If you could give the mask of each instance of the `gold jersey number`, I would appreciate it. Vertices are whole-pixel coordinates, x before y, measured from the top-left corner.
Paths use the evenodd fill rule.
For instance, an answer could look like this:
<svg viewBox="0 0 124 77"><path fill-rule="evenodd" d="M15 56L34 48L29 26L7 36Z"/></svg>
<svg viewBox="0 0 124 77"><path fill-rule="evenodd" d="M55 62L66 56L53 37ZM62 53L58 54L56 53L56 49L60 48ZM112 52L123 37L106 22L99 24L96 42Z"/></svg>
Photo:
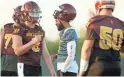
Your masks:
<svg viewBox="0 0 124 77"><path fill-rule="evenodd" d="M32 48L33 51L35 52L39 52L40 50L39 45L40 47L40 43L35 44Z"/></svg>
<svg viewBox="0 0 124 77"><path fill-rule="evenodd" d="M6 50L12 37L12 34L5 34L5 39L6 39L5 43L5 47L4 47Z"/></svg>
<svg viewBox="0 0 124 77"><path fill-rule="evenodd" d="M121 48L122 41L123 37L123 30L119 29L116 29L112 30L112 28L103 26L101 26L100 31L100 40L99 44L100 48L105 49L110 49L111 48L115 50L120 50Z"/></svg>

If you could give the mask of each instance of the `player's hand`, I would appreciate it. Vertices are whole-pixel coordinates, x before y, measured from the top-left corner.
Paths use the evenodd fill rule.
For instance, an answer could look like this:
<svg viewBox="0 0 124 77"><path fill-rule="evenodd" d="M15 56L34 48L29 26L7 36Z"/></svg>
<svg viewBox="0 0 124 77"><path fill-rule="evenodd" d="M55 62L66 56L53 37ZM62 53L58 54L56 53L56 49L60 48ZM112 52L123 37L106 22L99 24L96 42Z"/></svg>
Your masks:
<svg viewBox="0 0 124 77"><path fill-rule="evenodd" d="M31 39L33 40L31 40L33 44L36 44L41 41L41 35L37 35L33 38Z"/></svg>
<svg viewBox="0 0 124 77"><path fill-rule="evenodd" d="M65 73L66 71L67 73L67 68L64 67L60 70Z"/></svg>
<svg viewBox="0 0 124 77"><path fill-rule="evenodd" d="M85 72L79 72L78 76L80 77L84 76Z"/></svg>
<svg viewBox="0 0 124 77"><path fill-rule="evenodd" d="M57 58L57 54L53 55L51 55L51 58L52 62Z"/></svg>
<svg viewBox="0 0 124 77"><path fill-rule="evenodd" d="M57 76L56 72L52 72L51 74L53 77L57 77Z"/></svg>

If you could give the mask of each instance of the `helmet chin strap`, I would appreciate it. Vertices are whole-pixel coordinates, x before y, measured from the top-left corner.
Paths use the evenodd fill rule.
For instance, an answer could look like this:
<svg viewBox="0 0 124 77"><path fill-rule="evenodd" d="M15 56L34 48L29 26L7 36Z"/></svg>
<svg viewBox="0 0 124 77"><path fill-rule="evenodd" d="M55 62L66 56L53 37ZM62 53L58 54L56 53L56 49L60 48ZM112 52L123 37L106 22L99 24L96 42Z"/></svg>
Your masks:
<svg viewBox="0 0 124 77"><path fill-rule="evenodd" d="M97 11L96 9L96 14L99 15L100 15L101 8L100 10L100 7Z"/></svg>
<svg viewBox="0 0 124 77"><path fill-rule="evenodd" d="M96 14L97 15L101 15L98 13L100 13L97 9Z"/></svg>
<svg viewBox="0 0 124 77"><path fill-rule="evenodd" d="M41 18L40 16L38 23L37 21L39 27L40 25L41 27L40 23Z"/></svg>
<svg viewBox="0 0 124 77"><path fill-rule="evenodd" d="M37 21L33 21L32 23L37 23L39 27L40 25L40 21L42 17L40 16Z"/></svg>

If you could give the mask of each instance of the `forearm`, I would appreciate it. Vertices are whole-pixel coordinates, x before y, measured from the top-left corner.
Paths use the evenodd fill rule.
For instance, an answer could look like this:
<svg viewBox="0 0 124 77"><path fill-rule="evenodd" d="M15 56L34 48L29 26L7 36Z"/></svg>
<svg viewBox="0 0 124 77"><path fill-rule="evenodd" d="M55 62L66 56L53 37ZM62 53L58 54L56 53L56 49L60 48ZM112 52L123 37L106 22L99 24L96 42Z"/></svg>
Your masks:
<svg viewBox="0 0 124 77"><path fill-rule="evenodd" d="M43 40L42 44L43 42L42 51L43 49L42 54L43 58L51 74L51 75L55 74L55 72L52 62L50 55L47 48L45 40L43 38Z"/></svg>
<svg viewBox="0 0 124 77"><path fill-rule="evenodd" d="M0 41L0 50L2 53L3 49L3 41L1 36Z"/></svg>
<svg viewBox="0 0 124 77"><path fill-rule="evenodd" d="M53 71L55 74L55 72L52 62L50 55L46 55L48 56L44 56L43 58L45 62L45 63L47 66L51 74L53 74Z"/></svg>
<svg viewBox="0 0 124 77"><path fill-rule="evenodd" d="M89 60L91 53L91 49L89 48L90 49L83 50L81 53L81 59L89 61Z"/></svg>
<svg viewBox="0 0 124 77"><path fill-rule="evenodd" d="M64 68L67 68L71 61L72 61L72 57L73 59L75 55L76 50L75 52L76 48L76 42L75 41L71 41L67 43L67 51L68 55L66 60L65 63Z"/></svg>
<svg viewBox="0 0 124 77"><path fill-rule="evenodd" d="M88 49L83 48L81 52L81 56L80 65L80 69L79 76L83 76L85 73L89 65L89 60L91 53L91 49L90 48Z"/></svg>
<svg viewBox="0 0 124 77"><path fill-rule="evenodd" d="M84 40L84 43L82 47L81 55L80 66L80 71L79 76L81 76L85 74L85 72L87 69L89 65L89 61L90 57L93 44L93 43L92 39L90 42L90 40L86 40L85 42Z"/></svg>
<svg viewBox="0 0 124 77"><path fill-rule="evenodd" d="M72 56L68 56L65 62L64 68L67 68L70 63L72 59Z"/></svg>
<svg viewBox="0 0 124 77"><path fill-rule="evenodd" d="M4 45L3 41L4 37L4 28L1 32L0 38L1 36L0 41L0 50L3 51Z"/></svg>
<svg viewBox="0 0 124 77"><path fill-rule="evenodd" d="M19 56L24 54L28 52L32 47L34 44L33 45L31 41L26 44L16 47L14 47L15 54Z"/></svg>

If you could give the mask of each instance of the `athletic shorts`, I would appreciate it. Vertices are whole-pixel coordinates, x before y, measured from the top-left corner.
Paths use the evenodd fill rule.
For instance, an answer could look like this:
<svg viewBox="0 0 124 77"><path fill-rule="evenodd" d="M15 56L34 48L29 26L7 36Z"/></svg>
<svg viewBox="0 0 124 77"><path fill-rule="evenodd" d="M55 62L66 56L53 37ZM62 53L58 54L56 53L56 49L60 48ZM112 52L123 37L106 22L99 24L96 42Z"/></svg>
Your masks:
<svg viewBox="0 0 124 77"><path fill-rule="evenodd" d="M88 70L87 70L85 75L88 76L120 76L121 74L121 72L120 63L116 61L112 62L102 61L98 61L100 62L95 62L91 64L93 65L89 66Z"/></svg>
<svg viewBox="0 0 124 77"><path fill-rule="evenodd" d="M62 70L58 70L57 73L58 76L77 76L77 73L70 72L66 72L64 73L60 71Z"/></svg>
<svg viewBox="0 0 124 77"><path fill-rule="evenodd" d="M1 76L17 76L17 72L15 71L10 71L2 70L1 72Z"/></svg>

